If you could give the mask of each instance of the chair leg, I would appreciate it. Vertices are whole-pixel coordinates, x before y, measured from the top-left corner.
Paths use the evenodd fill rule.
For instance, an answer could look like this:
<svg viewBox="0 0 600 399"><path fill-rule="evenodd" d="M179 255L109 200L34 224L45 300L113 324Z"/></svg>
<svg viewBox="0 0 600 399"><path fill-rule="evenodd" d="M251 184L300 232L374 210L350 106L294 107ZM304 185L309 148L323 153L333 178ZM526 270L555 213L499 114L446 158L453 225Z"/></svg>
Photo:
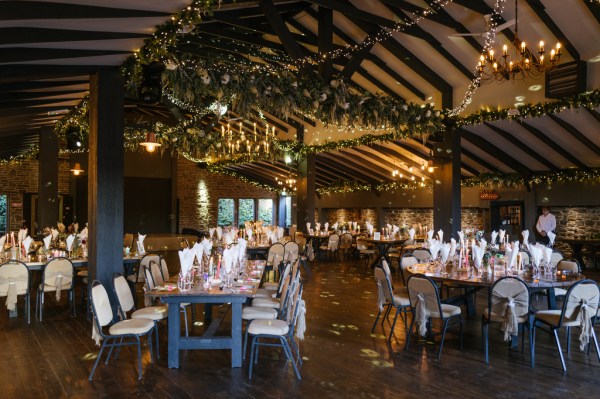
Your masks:
<svg viewBox="0 0 600 399"><path fill-rule="evenodd" d="M141 380L142 378L142 368L141 351L141 347L140 340L138 336L136 336L138 353L138 379Z"/></svg>
<svg viewBox="0 0 600 399"><path fill-rule="evenodd" d="M489 351L488 344L488 325L482 319L482 345L484 353L484 359L486 364L489 364L489 358L488 349Z"/></svg>
<svg viewBox="0 0 600 399"><path fill-rule="evenodd" d="M296 364L292 358L292 365L294 369L294 371L298 380L301 380L301 375L300 377L299 371ZM282 342L282 346L288 350L291 354L291 348L290 350L287 340L284 338L286 337L280 337L280 341Z"/></svg>
<svg viewBox="0 0 600 399"><path fill-rule="evenodd" d="M591 330L593 340L595 347L596 353L599 361L600 363L600 351L598 347L598 343L596 335L594 330L592 327L592 332ZM590 345L591 347L591 344Z"/></svg>
<svg viewBox="0 0 600 399"><path fill-rule="evenodd" d="M570 341L570 327L566 327L566 346L567 350L566 351L568 355L570 352L570 346L571 348Z"/></svg>
<svg viewBox="0 0 600 399"><path fill-rule="evenodd" d="M256 356L255 352L256 346L256 342L257 338L258 337L254 336L252 341L250 358L249 361L249 379L252 379L252 373L254 361L254 357Z"/></svg>
<svg viewBox="0 0 600 399"><path fill-rule="evenodd" d="M530 338L531 339L530 344L530 365L533 369L534 368L535 362L535 349L536 331L536 327L535 320L532 324L532 326Z"/></svg>
<svg viewBox="0 0 600 399"><path fill-rule="evenodd" d="M246 357L247 347L248 335L248 329L250 321L247 321L246 324L244 336L244 342L242 354L242 359L245 359Z"/></svg>
<svg viewBox="0 0 600 399"><path fill-rule="evenodd" d="M554 335L557 346L559 353L563 371L567 371L565 362L560 343L557 329L552 328L552 331Z"/></svg>
<svg viewBox="0 0 600 399"><path fill-rule="evenodd" d="M374 333L374 331L378 322L379 318L381 314L381 310L379 310L374 323L371 330L371 333Z"/></svg>
<svg viewBox="0 0 600 399"><path fill-rule="evenodd" d="M88 378L90 382L91 381L92 381L93 376L97 367L106 344L108 338L103 341L103 342L97 357L90 374Z"/></svg>
<svg viewBox="0 0 600 399"><path fill-rule="evenodd" d="M391 302L390 304L387 304L386 311L385 309L384 315L382 319L382 324L381 322L382 328L385 321L389 316L392 306Z"/></svg>
<svg viewBox="0 0 600 399"><path fill-rule="evenodd" d="M415 320L414 316L414 312L412 317L410 326L408 331L407 336L405 347L405 350L408 350L410 342L410 338L414 324Z"/></svg>
<svg viewBox="0 0 600 399"><path fill-rule="evenodd" d="M388 343L392 342L391 341L392 335L394 334L394 330L398 315L400 311L400 310L399 306L396 311L395 316L393 321L388 339Z"/></svg>
<svg viewBox="0 0 600 399"><path fill-rule="evenodd" d="M156 351L156 358L159 359L160 359L159 340L159 328L158 321L155 321L155 333Z"/></svg>
<svg viewBox="0 0 600 399"><path fill-rule="evenodd" d="M441 356L441 353L443 348L445 337L446 332L448 324L448 320L450 319L445 319L444 322L443 328L441 341L440 344L438 351L437 359L439 360Z"/></svg>

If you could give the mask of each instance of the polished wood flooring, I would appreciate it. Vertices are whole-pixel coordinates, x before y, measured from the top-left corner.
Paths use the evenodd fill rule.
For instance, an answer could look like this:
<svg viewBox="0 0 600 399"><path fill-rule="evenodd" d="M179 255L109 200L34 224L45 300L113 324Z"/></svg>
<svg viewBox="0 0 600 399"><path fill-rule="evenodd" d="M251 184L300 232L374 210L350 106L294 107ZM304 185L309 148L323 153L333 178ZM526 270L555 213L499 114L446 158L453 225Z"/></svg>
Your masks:
<svg viewBox="0 0 600 399"><path fill-rule="evenodd" d="M567 356L568 373L563 374L557 352L549 334L539 333L535 369L530 368L528 351L509 350L501 338L499 327L493 328L490 341L490 366L482 361L480 316L466 318L464 351L459 352L457 329L451 329L447 336L441 360L436 360L437 344L413 344L408 351L404 351L404 325L399 322L390 346L383 335L389 333L389 323L377 327L375 334L370 334L376 311L376 292L371 273L365 270L362 263L332 261L313 264L313 277L305 282L305 297L307 304L307 336L301 347L304 364L301 368L302 380L298 381L278 350L266 348L262 352L252 380L247 379L247 365L237 369L230 368L230 351L204 351L182 352L180 369L167 369L166 325L161 328L161 358L155 366L150 364L147 347L144 348L144 378L138 382L134 349L123 349L119 359L98 366L93 382L87 379L98 350L91 338L91 324L81 312L75 318L68 316L64 297L59 305L47 296L44 320L41 324L32 314L31 326L23 319L21 300L18 318L8 318L6 310L0 311L0 398L118 397L191 398L475 398L487 397L508 398L556 397L587 398L596 397L600 391L600 365L595 355L580 352L574 335L571 354ZM479 315L487 293L481 292L478 299ZM198 333L205 327L196 325L193 330ZM226 306L220 312L227 313Z"/></svg>

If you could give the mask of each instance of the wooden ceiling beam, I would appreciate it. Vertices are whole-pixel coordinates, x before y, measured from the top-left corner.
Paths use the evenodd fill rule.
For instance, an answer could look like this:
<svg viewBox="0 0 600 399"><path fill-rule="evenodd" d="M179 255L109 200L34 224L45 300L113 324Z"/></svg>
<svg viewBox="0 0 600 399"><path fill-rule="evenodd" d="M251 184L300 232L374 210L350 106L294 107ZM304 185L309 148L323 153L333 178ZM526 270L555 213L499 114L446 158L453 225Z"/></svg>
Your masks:
<svg viewBox="0 0 600 399"><path fill-rule="evenodd" d="M80 85L89 85L89 80L80 80L64 81L34 81L18 82L6 83L0 84L0 92L13 92L29 90L39 90L46 89L67 87L71 86Z"/></svg>
<svg viewBox="0 0 600 399"><path fill-rule="evenodd" d="M307 50L298 44L293 36L285 24L285 22L280 15L272 0L261 0L259 4L265 15L265 16L273 28L289 55L294 59L300 59L307 55Z"/></svg>
<svg viewBox="0 0 600 399"><path fill-rule="evenodd" d="M463 138L487 153L487 155L496 159L525 178L531 175L532 171L527 167L516 159L504 151L487 140L463 128L457 128Z"/></svg>
<svg viewBox="0 0 600 399"><path fill-rule="evenodd" d="M317 169L323 168L325 170L330 172L335 175L342 176L345 177L339 180L344 181L354 181L358 180L364 183L371 184L377 184L378 182L374 181L371 177L361 172L350 171L344 164L341 164L333 159L326 157L326 153L321 153L316 157Z"/></svg>
<svg viewBox="0 0 600 399"><path fill-rule="evenodd" d="M488 122L483 123L503 138L511 143L527 154L530 157L534 159L547 167L552 171L558 171L559 169L556 165L551 162L536 151L533 150L522 141L514 135Z"/></svg>
<svg viewBox="0 0 600 399"><path fill-rule="evenodd" d="M390 172L383 168L377 165L370 162L371 161L362 157L354 157L344 151L339 151L337 152L333 152L327 153L328 156L339 161L339 162L344 163L349 167L355 170L367 172L372 176L378 181L386 181L391 179Z"/></svg>
<svg viewBox="0 0 600 399"><path fill-rule="evenodd" d="M570 134L574 138L583 144L597 155L600 156L600 146L597 145L575 127L571 124L565 121L552 113L548 113L547 116L555 122Z"/></svg>
<svg viewBox="0 0 600 399"><path fill-rule="evenodd" d="M140 10L94 6L82 4L71 4L54 2L34 1L0 1L0 21L28 20L36 20L89 19L122 18L168 17L172 14L165 12Z"/></svg>
<svg viewBox="0 0 600 399"><path fill-rule="evenodd" d="M481 14L482 15L493 14L493 8L489 6L483 1L461 0L454 0L454 3L470 9ZM510 42L514 42L515 38L515 34L508 27L501 31L506 37ZM496 21L498 25L504 24L508 21L501 17Z"/></svg>
<svg viewBox="0 0 600 399"><path fill-rule="evenodd" d="M393 28L397 25L394 21L366 11L358 9L348 2L344 2L335 0L309 0L312 2L321 6L326 7L345 15L349 17L357 18L366 22L388 28Z"/></svg>
<svg viewBox="0 0 600 399"><path fill-rule="evenodd" d="M41 61L55 59L62 59L92 57L110 55L115 55L132 54L132 51L110 50L91 50L73 49L51 48L35 48L35 49L24 47L5 47L0 49L0 63L6 64L13 63L35 61Z"/></svg>
<svg viewBox="0 0 600 399"><path fill-rule="evenodd" d="M531 7L540 20L545 24L558 40L561 44L577 62L581 59L581 58L579 53L567 37L553 20L547 13L545 10L545 7L540 0L526 0L527 4ZM551 43L547 43L547 45L551 45Z"/></svg>
<svg viewBox="0 0 600 399"><path fill-rule="evenodd" d="M0 91L0 103L5 102L13 102L17 105L20 100L42 99L41 98L61 96L73 94L81 94L82 99L88 91L84 90L64 90L58 91L42 92L30 92L32 91L25 92L21 91L17 92L11 91ZM47 101L55 102L62 100L59 98L51 98L53 99L42 100Z"/></svg>
<svg viewBox="0 0 600 399"><path fill-rule="evenodd" d="M0 45L18 45L30 43L66 42L83 41L110 40L138 38L145 38L150 35L130 32L111 32L54 29L31 27L10 27L8 28L0 28Z"/></svg>
<svg viewBox="0 0 600 399"><path fill-rule="evenodd" d="M561 156L569 161L579 168L585 169L588 167L581 162L578 158L553 141L546 135L538 129L531 125L519 119L515 119L516 122L525 129L531 134L560 155Z"/></svg>

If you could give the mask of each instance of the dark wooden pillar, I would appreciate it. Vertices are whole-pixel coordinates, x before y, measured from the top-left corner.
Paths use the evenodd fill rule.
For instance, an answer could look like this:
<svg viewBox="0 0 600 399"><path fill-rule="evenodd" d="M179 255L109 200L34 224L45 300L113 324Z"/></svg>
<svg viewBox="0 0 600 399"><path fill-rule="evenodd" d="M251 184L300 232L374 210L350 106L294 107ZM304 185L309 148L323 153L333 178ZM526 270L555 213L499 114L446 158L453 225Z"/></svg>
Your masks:
<svg viewBox="0 0 600 399"><path fill-rule="evenodd" d="M282 195L281 194L278 198L277 203L277 226L282 227L286 227L286 216L287 210L286 201L286 197Z"/></svg>
<svg viewBox="0 0 600 399"><path fill-rule="evenodd" d="M457 231L461 230L461 187L460 183L461 173L461 166L460 135L454 127L454 123L450 123L446 126L447 131L445 139L441 142L434 143L433 150L434 164L435 168L433 174L434 184L433 184L434 226L435 231L442 229L444 232L444 240L449 241L451 237L458 238Z"/></svg>
<svg viewBox="0 0 600 399"><path fill-rule="evenodd" d="M333 49L333 9L320 6L318 8L318 49L320 54L326 54ZM333 73L333 61L330 56L324 61L319 63L318 68L319 73L323 79L330 79Z"/></svg>
<svg viewBox="0 0 600 399"><path fill-rule="evenodd" d="M376 209L377 217L377 224L375 227L376 230L381 231L386 226L385 219L385 208L381 207L377 207Z"/></svg>
<svg viewBox="0 0 600 399"><path fill-rule="evenodd" d="M40 132L39 143L38 179L39 183L38 192L38 212L37 221L29 220L31 234L34 234L33 225L36 221L38 227L35 231L35 234L39 234L45 226L56 226L59 216L58 177L58 166L59 144L58 136L52 127L43 127Z"/></svg>
<svg viewBox="0 0 600 399"><path fill-rule="evenodd" d="M123 148L124 114L124 92L122 79L117 69L101 70L91 76L89 108L89 137L88 212L89 234L88 265L90 280L98 279L109 288L113 272L123 272L123 232L124 152Z"/></svg>
<svg viewBox="0 0 600 399"><path fill-rule="evenodd" d="M299 162L298 170L297 201L298 205L297 210L297 216L298 229L301 231L306 231L306 223L309 222L314 226L315 222L315 197L316 193L315 178L315 154L310 154L303 158Z"/></svg>

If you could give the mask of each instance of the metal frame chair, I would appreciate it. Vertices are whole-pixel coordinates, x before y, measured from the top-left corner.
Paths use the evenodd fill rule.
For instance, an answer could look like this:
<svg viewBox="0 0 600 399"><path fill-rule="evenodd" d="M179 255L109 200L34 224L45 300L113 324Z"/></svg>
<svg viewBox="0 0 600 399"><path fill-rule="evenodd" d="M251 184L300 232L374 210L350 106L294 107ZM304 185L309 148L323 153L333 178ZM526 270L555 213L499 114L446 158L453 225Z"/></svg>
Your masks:
<svg viewBox="0 0 600 399"><path fill-rule="evenodd" d="M8 297L11 286L12 284L14 287L16 296L25 295L24 311L26 312L28 324L30 324L30 273L25 263L15 260L9 260L0 265L0 297Z"/></svg>
<svg viewBox="0 0 600 399"><path fill-rule="evenodd" d="M59 301L60 295L59 291L68 290L68 301L72 309L73 316L76 317L76 308L74 299L75 278L76 276L74 267L71 261L67 258L59 257L48 261L44 267L41 284L39 284L36 297L36 314L41 322L43 317L44 294L47 292L55 292ZM68 279L63 281L64 276Z"/></svg>
<svg viewBox="0 0 600 399"><path fill-rule="evenodd" d="M408 324L407 320L408 312L411 308L409 299L407 295L403 296L403 295L394 294L392 284L390 271L387 263L383 263L384 267L383 268L375 267L374 272L375 281L378 291L378 297L379 307L377 316L371 330L372 334L373 333L378 322L384 305L385 305L385 309L381 324L383 328L384 321L388 318L392 308L396 309L395 315L391 327L390 333L387 341L390 342L393 334L398 315L400 314L404 321L406 331L405 336L408 337Z"/></svg>
<svg viewBox="0 0 600 399"><path fill-rule="evenodd" d="M133 345L137 345L138 365L138 379L142 379L142 372L141 349L140 337L147 336L152 365L154 362L151 334L155 331L155 324L152 320L144 319L131 319L114 322L113 312L108 294L105 288L100 281L96 280L90 285L89 294L89 300L91 304L94 318L94 324L95 332L102 340L102 344L99 352L88 379L91 381L105 348L110 348L105 364L108 364L114 348L117 347L117 352L114 357L118 358L118 352L121 346ZM110 325L108 334L103 333L103 327Z"/></svg>

